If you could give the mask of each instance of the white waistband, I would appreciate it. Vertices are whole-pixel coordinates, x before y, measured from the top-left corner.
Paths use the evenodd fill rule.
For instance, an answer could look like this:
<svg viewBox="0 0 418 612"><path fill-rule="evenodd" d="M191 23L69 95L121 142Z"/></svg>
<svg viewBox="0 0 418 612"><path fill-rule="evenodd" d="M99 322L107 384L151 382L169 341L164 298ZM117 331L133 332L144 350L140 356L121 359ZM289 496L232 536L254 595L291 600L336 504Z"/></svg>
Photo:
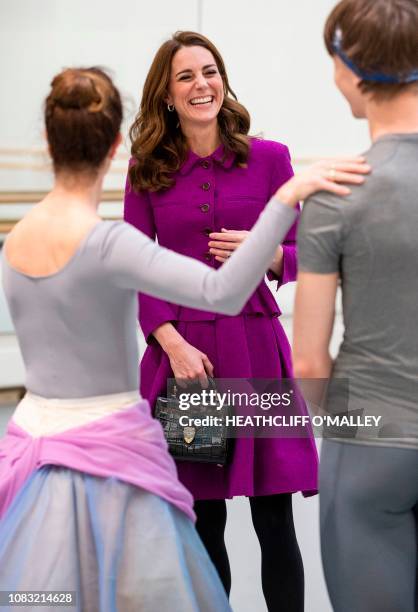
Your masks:
<svg viewBox="0 0 418 612"><path fill-rule="evenodd" d="M33 437L58 434L68 429L85 425L93 421L125 409L139 402L141 398L138 391L129 391L123 393L81 398L60 399L46 398L27 392L18 405L12 417L15 423Z"/></svg>

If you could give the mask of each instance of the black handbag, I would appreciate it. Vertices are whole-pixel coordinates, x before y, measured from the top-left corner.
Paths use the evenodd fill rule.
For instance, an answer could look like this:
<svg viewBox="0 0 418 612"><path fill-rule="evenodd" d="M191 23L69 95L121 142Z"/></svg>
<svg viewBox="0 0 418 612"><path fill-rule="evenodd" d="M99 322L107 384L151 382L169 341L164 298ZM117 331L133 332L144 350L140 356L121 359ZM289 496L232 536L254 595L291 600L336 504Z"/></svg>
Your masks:
<svg viewBox="0 0 418 612"><path fill-rule="evenodd" d="M222 467L229 462L232 449L232 440L228 438L228 425L226 417L231 416L232 411L230 406L224 406L219 410L219 403L215 402L208 406L201 404L197 406L192 405L186 410L181 409L177 389L174 385L173 392L167 397L157 397L154 417L160 421L172 456L178 461L185 461L217 464ZM209 390L217 391L214 379L208 378ZM189 387L187 393L191 392Z"/></svg>

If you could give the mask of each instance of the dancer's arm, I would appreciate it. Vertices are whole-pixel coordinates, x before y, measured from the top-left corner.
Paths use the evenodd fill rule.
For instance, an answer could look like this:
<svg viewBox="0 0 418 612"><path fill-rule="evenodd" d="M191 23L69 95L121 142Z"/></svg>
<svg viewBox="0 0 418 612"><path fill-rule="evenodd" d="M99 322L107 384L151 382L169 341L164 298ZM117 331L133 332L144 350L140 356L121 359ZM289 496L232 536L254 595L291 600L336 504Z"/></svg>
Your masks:
<svg viewBox="0 0 418 612"><path fill-rule="evenodd" d="M133 289L190 307L233 315L238 313L259 283L274 254L275 250L289 230L297 215L294 209L298 200L302 200L318 190L326 190L339 195L349 195L350 189L336 181L360 184L370 169L361 158L333 162L332 181L328 178L330 160L321 161L299 175L295 176L282 186L263 211L246 241L219 270L214 270L197 261L172 252L157 245L142 233L125 224L114 225L103 247L102 256L114 282L122 288Z"/></svg>
<svg viewBox="0 0 418 612"><path fill-rule="evenodd" d="M319 378L327 379L330 375L332 367L332 360L329 349L334 323L336 294L338 283L338 273L324 274L309 273L300 271L297 278L297 283L294 312L293 337L293 348L292 352L295 376L302 379Z"/></svg>
<svg viewBox="0 0 418 612"><path fill-rule="evenodd" d="M342 254L344 247L344 209L350 204L327 194L319 194L309 199L305 205L300 224L298 236L299 260L299 269L295 303L293 342L293 356L294 370L297 377L304 379L316 378L327 379L331 373L332 361L329 349L335 318L335 305Z"/></svg>
<svg viewBox="0 0 418 612"><path fill-rule="evenodd" d="M237 314L260 282L278 245L284 237L293 223L297 215L296 211L289 205L284 204L273 198L261 215L249 237L238 251L218 270L211 269L200 262L175 253L159 246L153 241L127 224L115 224L109 234L103 249L103 261L112 274L113 281L122 288L133 289L190 307L229 314Z"/></svg>

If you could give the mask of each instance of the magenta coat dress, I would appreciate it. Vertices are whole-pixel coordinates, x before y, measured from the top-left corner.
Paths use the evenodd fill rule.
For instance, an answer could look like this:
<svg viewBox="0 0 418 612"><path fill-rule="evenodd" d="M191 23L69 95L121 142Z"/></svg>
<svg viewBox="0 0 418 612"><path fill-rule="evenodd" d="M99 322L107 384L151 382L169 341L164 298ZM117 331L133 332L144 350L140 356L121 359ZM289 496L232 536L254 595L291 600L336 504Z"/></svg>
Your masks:
<svg viewBox="0 0 418 612"><path fill-rule="evenodd" d="M169 190L135 193L127 183L124 214L126 220L164 246L217 268L219 264L208 251L208 233L222 229L250 230L271 196L293 173L287 147L280 143L253 138L251 142L247 168L240 168L234 162L234 155L224 156L223 146L204 159L191 152L175 177L175 183ZM279 320L280 310L267 284L263 280L238 316L225 316L184 307L145 295L139 295L139 321L148 344L140 366L141 394L154 406L158 395L165 395L167 378L173 376L167 356L151 334L162 323L172 322L183 337L191 344L209 356L216 378L292 378L292 370L290 346ZM307 496L317 491L317 453L314 438L242 438L236 440L232 461L227 467L177 462L179 477L196 499L224 499L239 495L254 496L301 491ZM283 274L278 278L269 271L268 278L277 280L277 286L295 280L297 271L295 238L296 226L292 226L283 244L284 254Z"/></svg>

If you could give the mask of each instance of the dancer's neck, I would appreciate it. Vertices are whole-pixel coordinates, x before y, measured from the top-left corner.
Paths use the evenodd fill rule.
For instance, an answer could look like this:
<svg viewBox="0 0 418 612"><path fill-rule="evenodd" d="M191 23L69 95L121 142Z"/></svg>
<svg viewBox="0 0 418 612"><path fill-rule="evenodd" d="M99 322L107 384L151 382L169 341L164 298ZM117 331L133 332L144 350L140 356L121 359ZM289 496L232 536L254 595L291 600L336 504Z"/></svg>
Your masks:
<svg viewBox="0 0 418 612"><path fill-rule="evenodd" d="M82 173L67 173L61 172L56 174L54 185L51 191L40 204L42 207L50 209L62 214L66 211L77 212L97 215L97 210L101 200L103 182L105 173L101 170L94 174Z"/></svg>
<svg viewBox="0 0 418 612"><path fill-rule="evenodd" d="M414 92L408 91L390 100L384 101L378 101L370 100L367 105L366 114L369 124L369 129L372 141L374 141L380 137L389 134L418 133L418 93Z"/></svg>

